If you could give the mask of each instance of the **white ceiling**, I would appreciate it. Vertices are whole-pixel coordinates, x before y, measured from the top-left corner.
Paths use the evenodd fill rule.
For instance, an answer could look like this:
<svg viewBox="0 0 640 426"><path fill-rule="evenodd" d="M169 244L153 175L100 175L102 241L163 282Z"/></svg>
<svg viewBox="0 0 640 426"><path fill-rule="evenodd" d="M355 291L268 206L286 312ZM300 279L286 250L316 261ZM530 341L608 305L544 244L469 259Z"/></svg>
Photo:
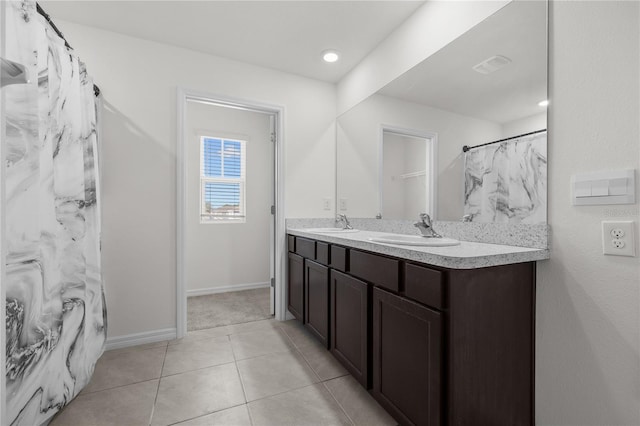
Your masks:
<svg viewBox="0 0 640 426"><path fill-rule="evenodd" d="M547 27L545 2L531 1L513 1L426 60L389 84L378 93L502 124L514 120L545 112L537 103L547 98ZM502 55L511 59L512 63L488 75L477 73L471 67L495 55Z"/></svg>
<svg viewBox="0 0 640 426"><path fill-rule="evenodd" d="M189 49L330 82L337 82L395 29L405 21L425 1L157 1L67 1L49 0L38 2L54 20L64 20ZM341 52L341 60L333 64L323 63L320 53L326 49L336 49ZM74 40L67 40L72 47ZM64 25L58 25L63 33Z"/></svg>

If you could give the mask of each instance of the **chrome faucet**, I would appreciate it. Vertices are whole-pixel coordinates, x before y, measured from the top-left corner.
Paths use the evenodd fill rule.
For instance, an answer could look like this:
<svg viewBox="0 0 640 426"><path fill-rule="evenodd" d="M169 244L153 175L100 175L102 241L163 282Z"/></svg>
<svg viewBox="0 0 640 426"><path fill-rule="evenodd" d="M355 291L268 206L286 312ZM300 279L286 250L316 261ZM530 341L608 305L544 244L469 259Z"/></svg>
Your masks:
<svg viewBox="0 0 640 426"><path fill-rule="evenodd" d="M346 215L344 214L340 214L338 215L337 216L336 221L343 224L343 229L353 229L353 227L351 226L349 221Z"/></svg>
<svg viewBox="0 0 640 426"><path fill-rule="evenodd" d="M414 224L414 226L418 228L422 234L423 237L432 238L442 238L442 236L435 231L432 226L432 222L430 216L426 213L421 213L420 216L421 221Z"/></svg>

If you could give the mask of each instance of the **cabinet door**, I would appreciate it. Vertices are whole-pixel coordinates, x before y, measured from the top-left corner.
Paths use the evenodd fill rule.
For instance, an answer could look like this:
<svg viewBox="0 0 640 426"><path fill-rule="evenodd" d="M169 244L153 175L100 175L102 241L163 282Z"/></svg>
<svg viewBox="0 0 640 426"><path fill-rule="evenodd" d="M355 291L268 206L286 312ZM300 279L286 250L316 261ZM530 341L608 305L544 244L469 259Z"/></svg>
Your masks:
<svg viewBox="0 0 640 426"><path fill-rule="evenodd" d="M288 298L288 309L298 320L303 321L304 317L304 259L300 256L293 253L288 253L288 286L287 290Z"/></svg>
<svg viewBox="0 0 640 426"><path fill-rule="evenodd" d="M440 425L441 401L441 328L441 314L403 298L376 288L373 293L373 395L383 407L402 424L411 425Z"/></svg>
<svg viewBox="0 0 640 426"><path fill-rule="evenodd" d="M329 348L329 269L326 267L315 262L305 259L305 325L321 342L325 347Z"/></svg>
<svg viewBox="0 0 640 426"><path fill-rule="evenodd" d="M369 328L368 319L369 284L331 269L330 308L331 315L330 328L331 345L330 349L333 354L356 379L366 388L370 388L370 369L368 345L369 341L368 332Z"/></svg>

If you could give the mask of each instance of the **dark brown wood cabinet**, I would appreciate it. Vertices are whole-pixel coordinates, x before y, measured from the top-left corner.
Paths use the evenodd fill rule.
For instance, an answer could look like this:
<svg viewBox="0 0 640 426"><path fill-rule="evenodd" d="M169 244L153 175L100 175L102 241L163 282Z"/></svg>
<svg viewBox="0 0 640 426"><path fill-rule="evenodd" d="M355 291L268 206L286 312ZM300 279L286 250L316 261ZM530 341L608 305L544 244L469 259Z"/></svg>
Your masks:
<svg viewBox="0 0 640 426"><path fill-rule="evenodd" d="M304 321L305 325L320 341L325 347L329 348L329 268L313 261L306 259L304 268L305 300L305 306Z"/></svg>
<svg viewBox="0 0 640 426"><path fill-rule="evenodd" d="M439 267L306 238L289 236L289 311L309 329L397 421L403 425L467 425L530 426L534 424L535 262L530 262L463 270Z"/></svg>
<svg viewBox="0 0 640 426"><path fill-rule="evenodd" d="M449 340L447 347L448 421L451 425L484 424L527 426L534 424L535 262L515 264L466 270L453 270L448 273L448 303L446 333Z"/></svg>
<svg viewBox="0 0 640 426"><path fill-rule="evenodd" d="M288 255L288 275L287 298L287 305L288 309L298 320L303 321L304 319L304 258L296 254L289 252Z"/></svg>
<svg viewBox="0 0 640 426"><path fill-rule="evenodd" d="M373 368L372 372L373 380L372 394L385 409L403 424L412 425L437 425L441 424L442 331L442 314L376 287L373 291Z"/></svg>
<svg viewBox="0 0 640 426"><path fill-rule="evenodd" d="M369 388L370 383L369 316L369 299L370 287L367 283L335 270L331 270L330 275L331 284L330 289L331 300L330 307L331 318L330 325L331 344L330 349L332 353L345 367L365 388Z"/></svg>

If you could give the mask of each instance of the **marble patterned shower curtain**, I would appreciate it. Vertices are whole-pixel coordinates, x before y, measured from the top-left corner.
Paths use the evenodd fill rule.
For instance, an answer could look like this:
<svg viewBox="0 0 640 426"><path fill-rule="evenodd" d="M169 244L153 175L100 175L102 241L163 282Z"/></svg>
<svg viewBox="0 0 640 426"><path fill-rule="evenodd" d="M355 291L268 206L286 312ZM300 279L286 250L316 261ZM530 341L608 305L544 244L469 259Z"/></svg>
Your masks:
<svg viewBox="0 0 640 426"><path fill-rule="evenodd" d="M547 138L546 132L474 149L465 153L464 165L465 183L464 215L469 215L474 222L510 223L541 224L546 223L547 215Z"/></svg>
<svg viewBox="0 0 640 426"><path fill-rule="evenodd" d="M45 423L75 396L90 380L96 361L103 352L106 333L106 315L100 265L100 228L96 122L96 102L93 92L93 83L84 66L37 12L35 1L10 1L6 3L6 58L26 66L30 81L26 84L9 85L2 88L5 99L6 133L4 140L6 156L5 204L6 208L6 311L6 390L7 422L11 425L39 425Z"/></svg>

